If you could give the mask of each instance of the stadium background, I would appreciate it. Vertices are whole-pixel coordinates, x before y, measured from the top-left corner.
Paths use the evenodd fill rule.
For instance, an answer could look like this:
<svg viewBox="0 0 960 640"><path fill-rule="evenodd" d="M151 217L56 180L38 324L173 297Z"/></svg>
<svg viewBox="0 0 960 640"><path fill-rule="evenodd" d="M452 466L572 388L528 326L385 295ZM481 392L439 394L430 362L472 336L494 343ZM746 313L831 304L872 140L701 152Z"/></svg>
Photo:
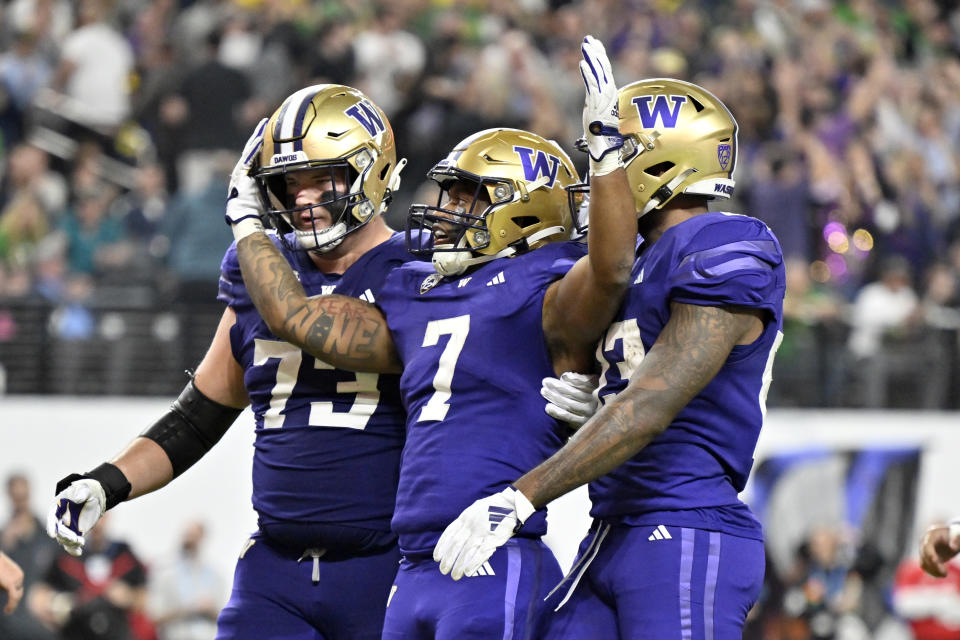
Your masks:
<svg viewBox="0 0 960 640"><path fill-rule="evenodd" d="M769 583L752 637L847 637L866 626L870 638L897 632L892 573L927 521L960 512L959 485L946 455L957 446L960 363L960 11L950 1L774 0L622 2L546 0L339 2L12 0L0 13L0 394L0 475L26 470L36 512L42 513L56 480L68 471L94 466L154 419L184 384L183 372L201 358L223 309L215 299L219 260L231 237L220 216L228 172L251 127L295 88L322 81L359 86L388 113L408 168L388 220L401 229L408 203L435 197L422 178L440 154L468 133L491 126L524 127L557 140L585 170L585 158L571 147L580 130L579 40L588 32L605 41L619 84L650 76L673 76L702 84L728 103L741 125L736 195L726 209L760 217L778 234L789 262L785 338L776 361L768 418L749 498L765 517L772 557ZM111 526L149 563L164 562L189 518L204 517L209 533L205 554L222 569L225 582L253 516L249 509L250 419L246 413L216 452L163 493L118 509ZM583 524L572 506L570 520L551 531L564 555ZM829 568L820 567L813 547L833 549ZM839 593L816 600L817 579ZM0 524L9 509L0 497Z"/></svg>

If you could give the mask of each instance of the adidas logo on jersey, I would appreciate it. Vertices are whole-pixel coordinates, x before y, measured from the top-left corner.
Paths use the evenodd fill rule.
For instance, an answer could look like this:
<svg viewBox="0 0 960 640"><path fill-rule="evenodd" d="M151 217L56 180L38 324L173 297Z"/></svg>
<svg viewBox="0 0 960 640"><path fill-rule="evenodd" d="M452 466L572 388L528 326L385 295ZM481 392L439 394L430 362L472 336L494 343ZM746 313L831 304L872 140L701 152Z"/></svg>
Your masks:
<svg viewBox="0 0 960 640"><path fill-rule="evenodd" d="M504 283L505 281L504 275L502 271L501 271L488 282L487 281L486 286L492 286Z"/></svg>
<svg viewBox="0 0 960 640"><path fill-rule="evenodd" d="M495 575L494 571L488 560L479 567L475 573L466 577L491 576Z"/></svg>
<svg viewBox="0 0 960 640"><path fill-rule="evenodd" d="M363 300L369 303L375 303L375 298L372 290L368 288L361 295L360 293L359 299Z"/></svg>
<svg viewBox="0 0 960 640"><path fill-rule="evenodd" d="M658 525L658 526L648 538L649 541L669 539L672 539L672 536L666 528L662 525Z"/></svg>

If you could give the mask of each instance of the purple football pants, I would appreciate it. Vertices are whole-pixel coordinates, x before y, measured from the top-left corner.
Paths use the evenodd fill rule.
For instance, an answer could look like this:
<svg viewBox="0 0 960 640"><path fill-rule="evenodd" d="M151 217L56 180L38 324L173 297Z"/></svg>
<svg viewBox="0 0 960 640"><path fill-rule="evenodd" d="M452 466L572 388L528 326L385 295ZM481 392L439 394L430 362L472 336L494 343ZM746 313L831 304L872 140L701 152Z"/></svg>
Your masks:
<svg viewBox="0 0 960 640"><path fill-rule="evenodd" d="M561 570L551 551L539 540L514 538L497 550L476 576L463 578L457 582L439 572L438 563L429 558L417 559L404 558L396 576L384 624L383 640L528 640L538 637L542 629L544 615L549 609L543 600L547 594L562 578Z"/></svg>
<svg viewBox="0 0 960 640"><path fill-rule="evenodd" d="M544 636L548 640L601 638L605 640L651 639L666 640L740 640L746 616L760 594L764 572L764 547L761 541L713 531L669 526L613 526L602 524L584 540L570 576L559 591L565 598L580 568L592 557L575 588L561 608L549 618L550 625Z"/></svg>
<svg viewBox="0 0 960 640"><path fill-rule="evenodd" d="M395 547L381 553L359 557L319 558L316 562L309 556L301 560L294 554L266 543L258 533L238 560L230 599L218 618L217 640L263 640L267 638L282 638L286 640L375 640L380 638L388 596L400 559L399 550Z"/></svg>

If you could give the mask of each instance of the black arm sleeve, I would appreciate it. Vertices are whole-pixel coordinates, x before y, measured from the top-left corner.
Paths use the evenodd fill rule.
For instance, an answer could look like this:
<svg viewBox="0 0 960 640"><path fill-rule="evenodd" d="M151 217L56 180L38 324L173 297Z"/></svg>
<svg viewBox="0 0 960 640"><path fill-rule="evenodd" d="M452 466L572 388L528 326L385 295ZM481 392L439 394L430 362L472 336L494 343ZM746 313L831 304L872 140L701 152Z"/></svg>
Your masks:
<svg viewBox="0 0 960 640"><path fill-rule="evenodd" d="M168 412L140 435L156 442L165 452L169 458L173 467L173 477L176 478L202 457L218 442L243 410L222 405L208 398L199 391L191 380L186 386Z"/></svg>

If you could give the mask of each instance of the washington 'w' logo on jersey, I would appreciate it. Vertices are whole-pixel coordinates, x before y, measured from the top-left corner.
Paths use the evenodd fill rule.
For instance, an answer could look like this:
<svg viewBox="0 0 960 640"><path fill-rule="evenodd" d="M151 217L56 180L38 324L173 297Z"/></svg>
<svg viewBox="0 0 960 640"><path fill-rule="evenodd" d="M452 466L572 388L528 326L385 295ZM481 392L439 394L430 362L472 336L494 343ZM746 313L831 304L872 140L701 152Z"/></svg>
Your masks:
<svg viewBox="0 0 960 640"><path fill-rule="evenodd" d="M636 96L632 101L636 108L644 129L651 129L656 128L658 120L662 121L664 128L675 128L681 107L687 100L686 96L669 95L671 96L659 95L655 96ZM652 109L650 104L651 100L654 100ZM672 107L668 101L673 101Z"/></svg>
<svg viewBox="0 0 960 640"><path fill-rule="evenodd" d="M358 121L372 137L386 130L383 120L375 107L367 100L362 100L344 111L345 114Z"/></svg>
<svg viewBox="0 0 960 640"><path fill-rule="evenodd" d="M517 145L512 148L520 157L525 180L529 182L533 182L542 176L549 178L545 186L552 187L556 179L560 162L559 158L543 151L537 150L527 147Z"/></svg>

